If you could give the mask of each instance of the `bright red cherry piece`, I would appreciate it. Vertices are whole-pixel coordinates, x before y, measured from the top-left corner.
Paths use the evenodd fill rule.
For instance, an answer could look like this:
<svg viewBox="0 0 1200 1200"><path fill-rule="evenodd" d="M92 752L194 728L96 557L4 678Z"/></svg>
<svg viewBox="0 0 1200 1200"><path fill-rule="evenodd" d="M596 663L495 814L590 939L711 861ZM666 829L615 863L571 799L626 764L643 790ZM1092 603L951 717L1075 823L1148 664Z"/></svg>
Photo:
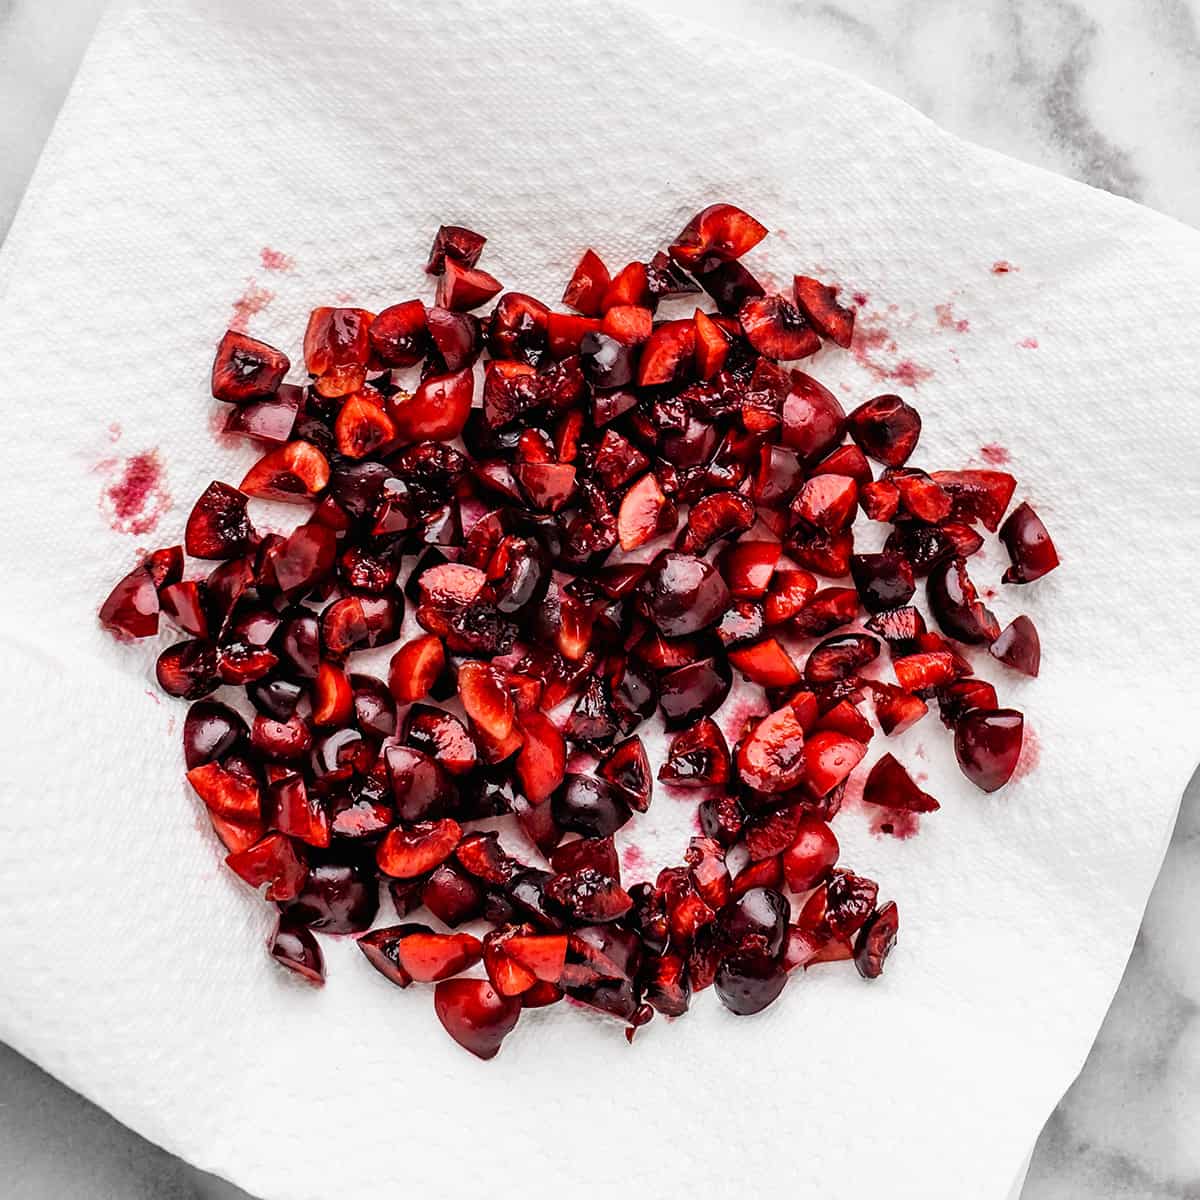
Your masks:
<svg viewBox="0 0 1200 1200"><path fill-rule="evenodd" d="M496 1055L504 1038L516 1025L521 1012L520 1000L500 995L488 981L473 979L452 979L437 983L434 994L434 1007L439 1020L450 1036L464 1048L481 1059L488 1060Z"/></svg>

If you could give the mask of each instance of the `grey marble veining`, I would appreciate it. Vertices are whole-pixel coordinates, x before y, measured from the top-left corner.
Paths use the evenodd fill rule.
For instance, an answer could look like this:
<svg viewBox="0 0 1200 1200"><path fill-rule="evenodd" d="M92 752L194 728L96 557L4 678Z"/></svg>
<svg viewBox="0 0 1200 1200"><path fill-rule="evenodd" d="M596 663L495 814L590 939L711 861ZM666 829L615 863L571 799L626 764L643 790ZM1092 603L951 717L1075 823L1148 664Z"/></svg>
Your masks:
<svg viewBox="0 0 1200 1200"><path fill-rule="evenodd" d="M1194 1200L1200 1197L1200 963L1194 917L1200 903L1200 772L1186 791L1172 842L1147 910L1139 937L1121 985L1083 1071L1053 1115L1041 1137L1021 1200L1081 1200L1084 1196L1115 1200Z"/></svg>
<svg viewBox="0 0 1200 1200"><path fill-rule="evenodd" d="M978 143L1140 201L1197 226L1200 221L1200 91L1195 82L1200 64L1200 4L1195 0L822 0L764 0L736 5L724 0L656 0L655 6L689 19L701 19L774 44L790 44L805 55L844 69L908 101L943 127Z"/></svg>
<svg viewBox="0 0 1200 1200"><path fill-rule="evenodd" d="M652 0L655 8L796 50L861 77L905 99L947 129L993 149L1135 199L1200 228L1200 0ZM1131 962L1088 1062L1042 1133L1022 1195L1024 1200L1200 1200L1200 960L1193 913L1200 912L1200 774L1192 782ZM245 1194L191 1169L143 1141L6 1049L0 1046L0 1152L5 1194L24 1200L242 1200ZM0 0L0 237L5 231L105 0Z"/></svg>
<svg viewBox="0 0 1200 1200"><path fill-rule="evenodd" d="M84 51L107 0L0 0L0 239L4 235Z"/></svg>

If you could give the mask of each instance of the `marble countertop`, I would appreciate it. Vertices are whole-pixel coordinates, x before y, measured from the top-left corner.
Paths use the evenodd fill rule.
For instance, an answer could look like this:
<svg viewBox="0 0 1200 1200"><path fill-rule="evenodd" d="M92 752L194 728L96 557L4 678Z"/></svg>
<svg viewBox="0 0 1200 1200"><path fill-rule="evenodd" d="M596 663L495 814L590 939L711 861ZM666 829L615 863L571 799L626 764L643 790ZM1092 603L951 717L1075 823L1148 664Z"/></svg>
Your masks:
<svg viewBox="0 0 1200 1200"><path fill-rule="evenodd" d="M856 0L855 4L804 0L653 0L660 8L801 51L901 96L945 128L986 146L1139 201L1200 228L1200 0ZM1022 1194L1023 1200L1183 1200L1200 1197L1200 966L1192 916L1200 907L1200 773L1184 795L1179 821L1127 972L1083 1072L1051 1118L1040 1138ZM128 1131L0 1045L0 1167L8 1194L26 1200L233 1200L245 1194L193 1170ZM3 237L105 0L0 0L0 233Z"/></svg>

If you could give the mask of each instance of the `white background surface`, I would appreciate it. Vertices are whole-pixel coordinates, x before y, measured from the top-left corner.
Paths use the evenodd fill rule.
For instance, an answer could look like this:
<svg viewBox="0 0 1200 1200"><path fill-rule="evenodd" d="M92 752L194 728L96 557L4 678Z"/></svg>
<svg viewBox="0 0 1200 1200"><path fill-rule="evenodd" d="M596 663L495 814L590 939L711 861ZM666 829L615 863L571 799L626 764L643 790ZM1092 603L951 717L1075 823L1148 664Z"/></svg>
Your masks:
<svg viewBox="0 0 1200 1200"><path fill-rule="evenodd" d="M947 5L914 2L909 4L825 5L743 4L737 27L847 69L904 97L949 129L1009 153L1142 200L1193 223L1200 223L1200 101L1194 81L1199 60L1196 5L1140 2ZM1091 1196L1153 1200L1200 1194L1200 979L1190 921L1200 897L1199 796L1193 786L1122 991L1084 1074L1044 1134L1025 1193L1027 1200ZM7 1053L0 1065L0 1157L12 1195L19 1197L183 1197L222 1194L210 1184L123 1131ZM0 229L6 223L83 43L96 4L18 1L0 7ZM715 20L730 9L693 1L685 11Z"/></svg>

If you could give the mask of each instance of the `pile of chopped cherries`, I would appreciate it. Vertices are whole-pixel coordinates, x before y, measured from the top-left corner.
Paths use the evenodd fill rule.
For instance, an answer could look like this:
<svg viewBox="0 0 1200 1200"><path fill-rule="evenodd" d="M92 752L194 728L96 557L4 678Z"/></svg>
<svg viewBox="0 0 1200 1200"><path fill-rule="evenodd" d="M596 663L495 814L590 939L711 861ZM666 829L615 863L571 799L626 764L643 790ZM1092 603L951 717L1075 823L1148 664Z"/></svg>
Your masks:
<svg viewBox="0 0 1200 1200"><path fill-rule="evenodd" d="M557 312L476 267L485 237L453 225L439 229L426 271L439 277L434 306L415 298L374 313L353 307L315 309L303 338L307 385L285 384L289 358L243 333L228 331L217 348L211 391L232 406L226 428L270 447L237 487L214 481L191 509L183 544L153 552L114 588L99 618L120 637L155 636L161 613L187 637L160 653L156 678L166 693L191 701L183 736L188 780L207 808L232 870L280 909L270 954L308 981L323 983L323 955L311 931L357 934L364 957L393 984L433 983L436 1014L453 1039L480 1057L492 1057L523 1011L571 997L624 1021L629 1037L656 1012L677 1018L709 984L734 1014L755 1013L776 1000L796 967L852 958L864 978L878 977L899 928L896 903L877 904L877 884L842 867L831 820L875 730L862 711L868 700L884 735L913 727L935 699L965 775L986 792L1003 786L1019 761L1024 719L971 671L957 644L984 645L1009 668L1036 676L1040 651L1034 624L1020 616L1002 632L968 575L967 562L997 528L1013 562L1003 581L1027 585L1058 565L1051 538L1028 503L1006 515L1016 481L1003 471L910 468L922 420L898 395L880 395L848 413L814 377L779 365L852 340L854 316L821 281L797 275L791 296L769 294L738 260L767 233L747 212L719 203L696 215L666 250L612 274L591 249L582 256ZM659 709L674 739L656 777L675 788L700 787L699 826L679 865L625 888L612 835L651 804L652 770L637 729ZM864 802L924 814L939 806L888 753L866 774ZM764 689L769 715L747 721L731 750L712 715L729 693L734 670ZM247 510L252 496L307 505L308 519L287 536L256 533ZM395 650L386 682L351 667L354 652L398 641L407 602L423 632ZM545 860L530 866L472 822L512 815ZM420 907L448 929L486 921L483 938L414 922L373 930L383 879L402 919ZM659 302L704 291L717 311L658 321ZM880 553L856 553L852 527L858 514L891 527ZM863 676L887 645L895 682ZM252 720L211 694L242 686ZM218 564L205 575L185 579L183 552ZM910 602L922 576L937 633ZM594 770L569 771L571 753L600 756ZM463 715L428 702L458 700Z"/></svg>

